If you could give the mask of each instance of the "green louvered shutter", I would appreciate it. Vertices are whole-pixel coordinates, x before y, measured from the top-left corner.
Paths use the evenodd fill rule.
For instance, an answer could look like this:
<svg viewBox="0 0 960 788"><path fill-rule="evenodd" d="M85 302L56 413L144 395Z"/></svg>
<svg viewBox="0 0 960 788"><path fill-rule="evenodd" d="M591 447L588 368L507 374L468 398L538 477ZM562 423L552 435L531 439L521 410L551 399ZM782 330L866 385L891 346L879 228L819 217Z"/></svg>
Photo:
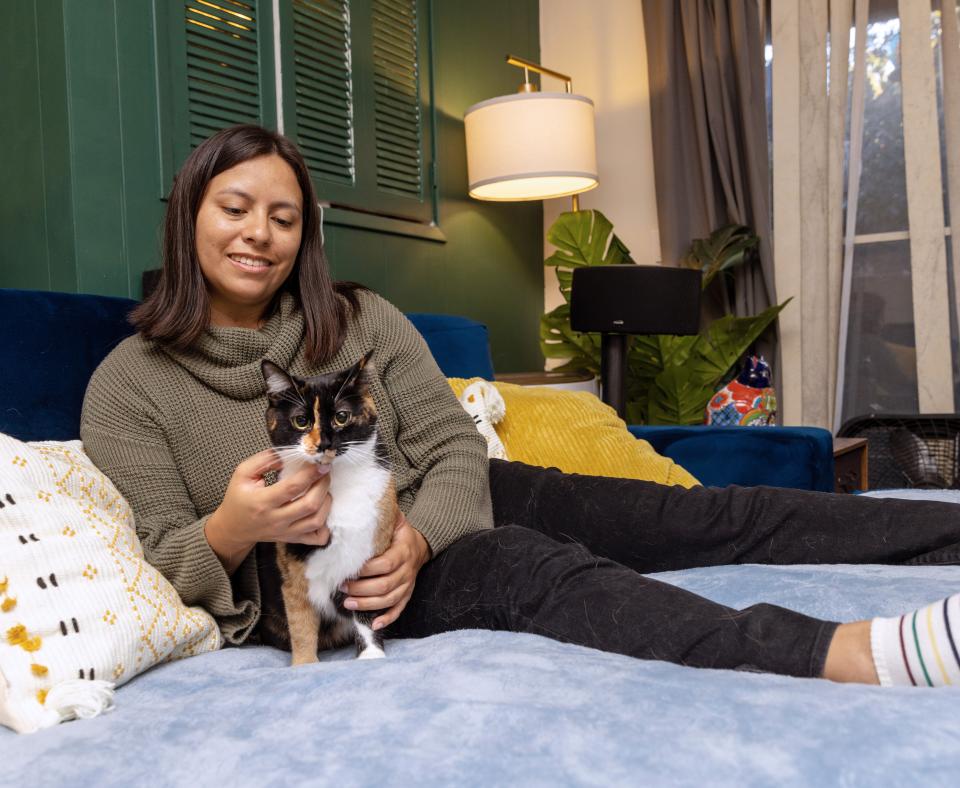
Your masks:
<svg viewBox="0 0 960 788"><path fill-rule="evenodd" d="M308 160L319 198L336 207L423 223L433 220L433 196L429 176L431 128L428 107L429 31L429 6L427 0L281 0L281 42L285 132L296 139Z"/></svg>
<svg viewBox="0 0 960 788"><path fill-rule="evenodd" d="M237 123L260 122L259 62L256 9L253 2L241 2L237 0L187 0L184 5L186 38L188 105L190 124L190 144L195 146L223 127Z"/></svg>
<svg viewBox="0 0 960 788"><path fill-rule="evenodd" d="M162 71L161 99L164 107L165 164L171 168L167 182L193 148L218 130L239 123L256 123L274 127L276 115L274 82L272 0L157 0L159 10L167 16L166 39L159 48L169 56Z"/></svg>
<svg viewBox="0 0 960 788"><path fill-rule="evenodd" d="M297 138L308 165L316 178L338 184L353 185L355 172L350 40L350 12L347 0L293 0L292 4L295 114Z"/></svg>
<svg viewBox="0 0 960 788"><path fill-rule="evenodd" d="M373 67L374 119L376 143L376 180L378 188L384 191L419 199L423 188L422 122L420 102L420 83L417 5L416 0L373 0Z"/></svg>

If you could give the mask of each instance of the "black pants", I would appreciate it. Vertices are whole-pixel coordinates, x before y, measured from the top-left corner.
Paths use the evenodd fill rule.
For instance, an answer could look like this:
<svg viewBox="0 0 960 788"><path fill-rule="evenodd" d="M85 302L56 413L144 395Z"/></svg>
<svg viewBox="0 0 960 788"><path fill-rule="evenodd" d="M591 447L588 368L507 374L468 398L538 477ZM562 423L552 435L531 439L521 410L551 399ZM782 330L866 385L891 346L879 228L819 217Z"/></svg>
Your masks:
<svg viewBox="0 0 960 788"><path fill-rule="evenodd" d="M735 563L873 563L960 564L960 509L953 504L866 498L774 488L679 488L638 481L574 475L494 460L489 471L496 529L464 536L421 569L412 599L389 633L397 637L418 637L456 629L473 628L528 632L617 653L701 667L746 668L797 676L821 676L828 646L837 625L764 603L737 611L639 573Z"/></svg>

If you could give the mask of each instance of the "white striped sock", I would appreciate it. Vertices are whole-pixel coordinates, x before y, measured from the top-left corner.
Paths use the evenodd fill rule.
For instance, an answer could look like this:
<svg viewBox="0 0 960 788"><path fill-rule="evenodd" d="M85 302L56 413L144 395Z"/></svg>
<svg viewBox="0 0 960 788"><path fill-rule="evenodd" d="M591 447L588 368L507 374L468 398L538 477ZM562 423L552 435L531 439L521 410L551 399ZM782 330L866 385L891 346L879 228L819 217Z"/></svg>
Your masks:
<svg viewBox="0 0 960 788"><path fill-rule="evenodd" d="M871 623L871 644L873 659L881 684L885 686L960 686L960 593L896 618L875 618Z"/></svg>

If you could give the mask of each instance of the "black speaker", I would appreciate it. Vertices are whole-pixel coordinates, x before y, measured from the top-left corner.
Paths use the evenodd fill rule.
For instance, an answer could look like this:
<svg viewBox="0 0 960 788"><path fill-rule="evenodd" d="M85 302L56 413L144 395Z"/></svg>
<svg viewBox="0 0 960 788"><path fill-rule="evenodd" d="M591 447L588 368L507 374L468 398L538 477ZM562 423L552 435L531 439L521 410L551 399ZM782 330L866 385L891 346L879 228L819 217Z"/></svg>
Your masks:
<svg viewBox="0 0 960 788"><path fill-rule="evenodd" d="M572 278L570 322L573 329L582 332L601 332L601 380L603 401L612 406L622 419L625 415L627 334L661 334L690 335L698 333L702 273L696 270L670 267L623 264L574 268Z"/></svg>
<svg viewBox="0 0 960 788"><path fill-rule="evenodd" d="M701 281L701 271L681 268L625 264L619 265L580 267L573 270L571 301L571 326L575 331L632 334L697 334L699 325Z"/></svg>

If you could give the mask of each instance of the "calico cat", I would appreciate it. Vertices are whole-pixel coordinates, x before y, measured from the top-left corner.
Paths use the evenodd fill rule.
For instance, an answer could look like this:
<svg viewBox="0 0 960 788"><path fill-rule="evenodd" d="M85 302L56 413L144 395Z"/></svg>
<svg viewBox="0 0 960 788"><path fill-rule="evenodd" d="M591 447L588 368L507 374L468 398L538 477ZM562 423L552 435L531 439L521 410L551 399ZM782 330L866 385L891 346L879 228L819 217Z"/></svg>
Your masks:
<svg viewBox="0 0 960 788"><path fill-rule="evenodd" d="M283 464L279 479L286 478L308 463L329 464L332 505L327 521L331 536L326 546L277 543L274 549L286 626L281 626L275 580L265 582L262 569L263 611L260 631L263 641L291 648L293 665L317 661L317 651L355 642L359 659L384 657L382 635L370 627L376 612L349 611L341 606L346 595L338 589L343 581L355 578L365 562L389 547L398 513L395 485L383 445L377 433L377 413L367 380L370 352L348 370L302 379L266 360L261 363L269 402L265 420L272 443ZM258 547L258 564L267 551Z"/></svg>

